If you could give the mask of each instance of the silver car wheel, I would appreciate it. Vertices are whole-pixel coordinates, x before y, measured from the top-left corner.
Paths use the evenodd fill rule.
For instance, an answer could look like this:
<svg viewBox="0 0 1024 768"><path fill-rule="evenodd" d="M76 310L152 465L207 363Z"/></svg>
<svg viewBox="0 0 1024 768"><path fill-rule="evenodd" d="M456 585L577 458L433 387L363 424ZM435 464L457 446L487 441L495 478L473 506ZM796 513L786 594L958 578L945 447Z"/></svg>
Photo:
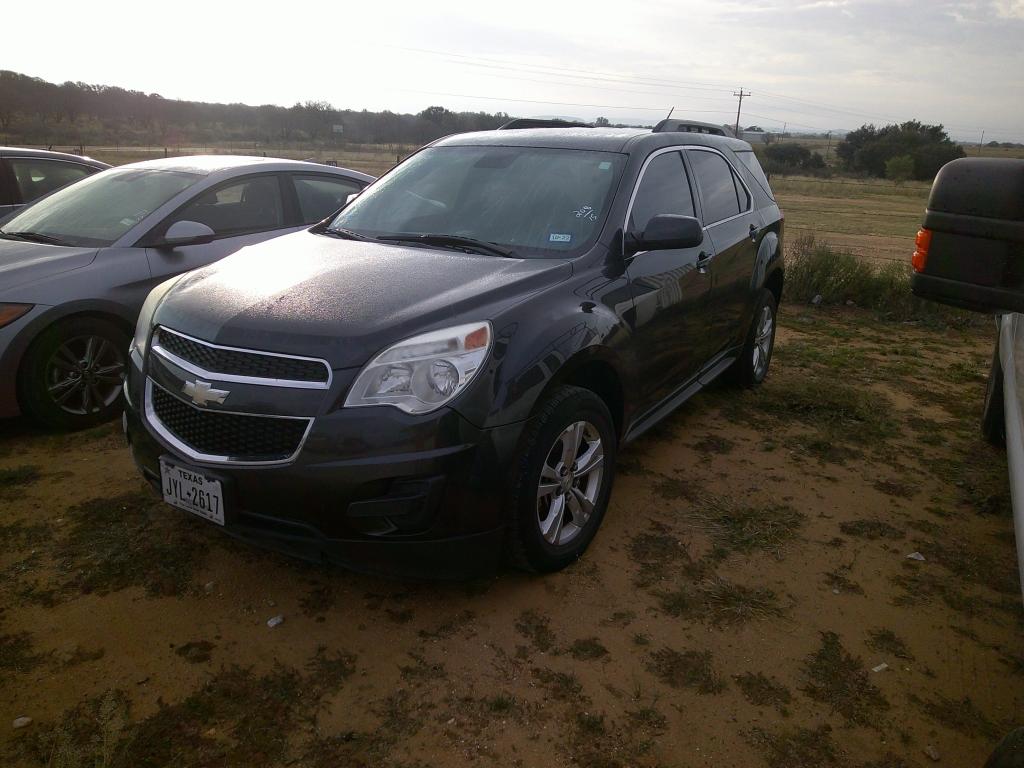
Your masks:
<svg viewBox="0 0 1024 768"><path fill-rule="evenodd" d="M752 368L755 378L760 379L765 375L769 360L774 331L774 319L771 307L766 305L762 308L754 338Z"/></svg>
<svg viewBox="0 0 1024 768"><path fill-rule="evenodd" d="M98 412L112 404L120 394L125 370L125 360L122 351L117 346L101 336L83 336L67 340L58 347L47 363L44 379L50 399L67 414L86 415Z"/></svg>
<svg viewBox="0 0 1024 768"><path fill-rule="evenodd" d="M541 535L549 544L560 546L572 541L582 532L591 516L602 486L604 455L604 448L598 429L588 421L578 421L566 427L549 450L541 470L537 493L537 521Z"/></svg>

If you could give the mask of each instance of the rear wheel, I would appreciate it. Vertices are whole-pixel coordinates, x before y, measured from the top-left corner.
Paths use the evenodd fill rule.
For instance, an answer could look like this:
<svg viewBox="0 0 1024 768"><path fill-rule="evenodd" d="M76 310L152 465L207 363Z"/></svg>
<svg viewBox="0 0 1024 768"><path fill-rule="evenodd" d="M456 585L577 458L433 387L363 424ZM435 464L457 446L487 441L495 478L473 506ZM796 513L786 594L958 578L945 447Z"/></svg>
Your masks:
<svg viewBox="0 0 1024 768"><path fill-rule="evenodd" d="M743 347L739 356L730 369L729 374L735 383L746 388L756 388L761 384L767 375L774 347L777 309L774 295L765 288L758 298L750 327Z"/></svg>
<svg viewBox="0 0 1024 768"><path fill-rule="evenodd" d="M19 388L23 409L35 420L51 428L74 430L90 427L112 418L121 410L122 384L125 372L129 340L127 333L115 323L98 318L67 318L49 327L34 341L24 359L20 373Z"/></svg>
<svg viewBox="0 0 1024 768"><path fill-rule="evenodd" d="M616 452L616 436L611 416L605 403L591 391L566 385L555 390L531 420L524 438L510 497L508 550L511 562L518 567L535 572L552 572L562 569L580 557L593 538L604 516L612 486Z"/></svg>
<svg viewBox="0 0 1024 768"><path fill-rule="evenodd" d="M995 446L999 447L1005 445L1005 422L1003 386L1003 369L1001 363L998 338L997 339L989 374L981 423L982 434L986 441Z"/></svg>

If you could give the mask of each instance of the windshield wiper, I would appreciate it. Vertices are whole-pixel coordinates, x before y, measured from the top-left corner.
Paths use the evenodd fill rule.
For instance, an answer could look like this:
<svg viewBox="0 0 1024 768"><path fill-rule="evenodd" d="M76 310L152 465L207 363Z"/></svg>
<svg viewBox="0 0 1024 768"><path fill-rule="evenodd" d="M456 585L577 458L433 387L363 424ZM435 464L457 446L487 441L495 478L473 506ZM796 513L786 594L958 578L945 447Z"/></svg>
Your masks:
<svg viewBox="0 0 1024 768"><path fill-rule="evenodd" d="M445 246L465 249L487 254L508 257L514 256L513 250L488 242L468 237L446 234L399 234L378 235L376 240L387 241L421 243L426 245Z"/></svg>
<svg viewBox="0 0 1024 768"><path fill-rule="evenodd" d="M321 233L346 239L362 241L371 241L375 239L370 237L345 228L333 227L328 227L321 230Z"/></svg>
<svg viewBox="0 0 1024 768"><path fill-rule="evenodd" d="M28 231L9 232L9 231L0 230L0 234L25 241L62 246L66 246L70 244L59 238L45 234Z"/></svg>

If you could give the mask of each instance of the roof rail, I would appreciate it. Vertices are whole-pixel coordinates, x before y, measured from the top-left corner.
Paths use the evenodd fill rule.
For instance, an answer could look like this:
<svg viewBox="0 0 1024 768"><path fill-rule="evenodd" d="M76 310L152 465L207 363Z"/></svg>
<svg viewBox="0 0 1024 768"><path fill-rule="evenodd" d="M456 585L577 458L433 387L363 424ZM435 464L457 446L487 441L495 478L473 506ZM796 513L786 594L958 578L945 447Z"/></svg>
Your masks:
<svg viewBox="0 0 1024 768"><path fill-rule="evenodd" d="M722 136L735 137L734 132L726 127L709 123L682 119L664 119L656 124L652 132L656 133L669 132L688 132L701 133Z"/></svg>
<svg viewBox="0 0 1024 768"><path fill-rule="evenodd" d="M510 121L500 126L497 130L506 130L536 128L555 128L594 127L586 123L554 119L517 118Z"/></svg>

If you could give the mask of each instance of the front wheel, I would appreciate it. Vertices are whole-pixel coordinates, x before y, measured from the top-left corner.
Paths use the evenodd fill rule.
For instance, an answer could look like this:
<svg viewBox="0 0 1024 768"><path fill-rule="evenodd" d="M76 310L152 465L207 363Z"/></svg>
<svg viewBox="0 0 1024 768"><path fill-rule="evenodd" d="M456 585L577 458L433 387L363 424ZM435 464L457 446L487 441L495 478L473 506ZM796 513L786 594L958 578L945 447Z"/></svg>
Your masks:
<svg viewBox="0 0 1024 768"><path fill-rule="evenodd" d="M125 373L129 341L127 333L114 323L99 318L85 317L59 321L42 332L29 349L21 368L19 385L21 404L30 417L50 428L72 430L90 427L115 417L121 409L122 384Z"/></svg>
<svg viewBox="0 0 1024 768"><path fill-rule="evenodd" d="M530 421L514 473L510 498L508 552L513 565L534 572L552 572L560 570L578 559L589 545L602 521L611 492L616 456L616 432L606 404L590 390L564 385L553 392Z"/></svg>
<svg viewBox="0 0 1024 768"><path fill-rule="evenodd" d="M773 352L777 322L777 308L774 296L769 290L763 289L756 303L752 322L739 356L732 366L729 372L735 383L744 388L756 388L761 384L767 375Z"/></svg>

